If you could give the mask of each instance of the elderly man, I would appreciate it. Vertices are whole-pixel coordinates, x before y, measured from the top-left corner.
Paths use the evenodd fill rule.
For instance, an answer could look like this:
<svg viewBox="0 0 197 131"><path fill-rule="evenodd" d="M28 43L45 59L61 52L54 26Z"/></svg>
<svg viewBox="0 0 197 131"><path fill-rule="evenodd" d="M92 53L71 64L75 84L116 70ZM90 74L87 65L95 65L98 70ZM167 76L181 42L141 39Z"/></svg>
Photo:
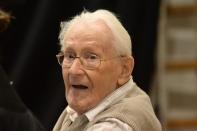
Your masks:
<svg viewBox="0 0 197 131"><path fill-rule="evenodd" d="M62 68L62 72L65 85L65 92L68 105L59 118L53 130L54 131L161 131L161 126L155 115L149 98L146 93L141 90L133 81L131 75L134 65L134 60L131 51L131 41L128 33L113 13L106 10L98 10L94 12L83 11L80 15L75 16L71 21L61 23L61 31L59 36L61 47L61 53L57 54L58 61Z"/></svg>

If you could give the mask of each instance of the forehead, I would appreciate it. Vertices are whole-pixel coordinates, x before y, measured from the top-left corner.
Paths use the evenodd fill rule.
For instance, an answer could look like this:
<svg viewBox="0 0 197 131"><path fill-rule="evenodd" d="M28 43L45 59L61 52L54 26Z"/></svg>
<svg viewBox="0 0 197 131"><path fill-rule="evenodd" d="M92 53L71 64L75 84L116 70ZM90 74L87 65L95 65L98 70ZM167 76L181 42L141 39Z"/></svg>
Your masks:
<svg viewBox="0 0 197 131"><path fill-rule="evenodd" d="M72 26L69 30L69 31L65 37L64 42L66 47L67 43L68 45L73 44L80 44L82 47L82 44L86 44L91 43L97 45L95 46L100 46L104 48L104 49L111 48L114 40L112 32L109 27L105 24L105 22L101 20L96 20L98 21L90 22L83 22L85 21L76 24Z"/></svg>

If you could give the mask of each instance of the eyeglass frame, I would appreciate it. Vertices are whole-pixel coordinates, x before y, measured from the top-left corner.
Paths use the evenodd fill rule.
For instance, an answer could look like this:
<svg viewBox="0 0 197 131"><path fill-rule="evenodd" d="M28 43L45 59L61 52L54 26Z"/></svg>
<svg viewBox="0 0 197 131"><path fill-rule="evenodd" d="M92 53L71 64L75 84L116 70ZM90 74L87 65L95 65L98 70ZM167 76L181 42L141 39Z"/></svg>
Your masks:
<svg viewBox="0 0 197 131"><path fill-rule="evenodd" d="M117 56L111 57L112 58L103 59L99 58L99 62L100 61L98 65L98 66L91 68L90 68L87 66L85 66L83 61L80 56L75 56L73 61L72 62L70 66L65 66L66 68L70 68L72 65L75 59L78 58L79 59L81 64L84 68L89 70L93 70L97 68L101 65L101 61L105 61L117 58L127 57L126 56L120 55ZM59 52L56 56L58 62L61 67L63 64L63 63L64 57L61 64L60 60L60 57L65 55L64 54L63 52Z"/></svg>

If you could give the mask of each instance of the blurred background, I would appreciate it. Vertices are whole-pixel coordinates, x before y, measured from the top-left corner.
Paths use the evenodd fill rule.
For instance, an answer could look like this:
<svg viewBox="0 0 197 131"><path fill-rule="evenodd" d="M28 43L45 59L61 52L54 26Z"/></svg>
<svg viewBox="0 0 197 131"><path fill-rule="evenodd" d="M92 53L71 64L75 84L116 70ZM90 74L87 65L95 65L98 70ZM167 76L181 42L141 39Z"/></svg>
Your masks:
<svg viewBox="0 0 197 131"><path fill-rule="evenodd" d="M158 28L157 59L157 71L155 87L158 91L157 96L159 108L160 120L163 122L164 130L171 131L197 131L197 67L197 0L163 0L161 5L160 12L159 24Z"/></svg>
<svg viewBox="0 0 197 131"><path fill-rule="evenodd" d="M146 92L150 95L155 111L159 119L162 123L164 130L169 131L197 131L197 73L196 75L197 64L197 0L191 0L123 0L67 0L0 0L0 8L8 12L12 15L12 19L8 28L0 36L0 62L17 92L25 104L40 121L48 131L52 129L60 114L67 104L64 95L64 86L61 73L61 69L58 64L55 55L59 52L58 35L61 21L69 19L83 10L84 8L91 11L98 9L107 9L118 15L120 20L131 36L133 45L133 55L135 59L135 66L133 74L134 81Z"/></svg>

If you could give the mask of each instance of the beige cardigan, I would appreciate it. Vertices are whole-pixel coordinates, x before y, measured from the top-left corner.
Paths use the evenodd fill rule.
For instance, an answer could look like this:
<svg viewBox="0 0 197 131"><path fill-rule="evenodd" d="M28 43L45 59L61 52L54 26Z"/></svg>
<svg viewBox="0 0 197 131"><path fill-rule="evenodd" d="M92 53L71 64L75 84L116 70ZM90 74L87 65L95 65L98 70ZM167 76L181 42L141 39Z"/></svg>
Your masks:
<svg viewBox="0 0 197 131"><path fill-rule="evenodd" d="M126 123L130 126L131 126L134 131L162 131L160 123L156 117L154 112L149 98L148 95L135 85L132 88L127 94L125 98L115 103L96 116L96 117L93 121L89 122L87 118L86 119L84 114L80 117L70 125L66 126L62 128L63 123L68 120L68 116L67 115L66 110L64 110L54 128L53 131L85 131L90 127L95 124L100 122L105 121L106 118L115 118L120 120Z"/></svg>

